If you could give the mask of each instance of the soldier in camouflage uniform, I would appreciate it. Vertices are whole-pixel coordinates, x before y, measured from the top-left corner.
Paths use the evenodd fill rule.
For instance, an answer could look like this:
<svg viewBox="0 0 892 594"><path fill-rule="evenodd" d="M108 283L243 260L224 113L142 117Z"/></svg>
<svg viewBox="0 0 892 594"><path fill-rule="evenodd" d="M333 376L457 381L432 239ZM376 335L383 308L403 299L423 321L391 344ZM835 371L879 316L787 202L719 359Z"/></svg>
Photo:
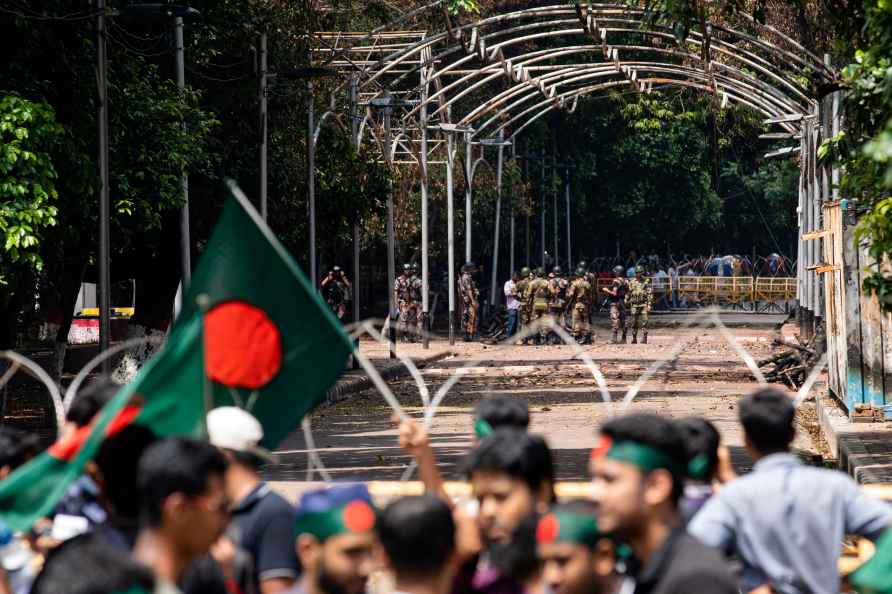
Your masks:
<svg viewBox="0 0 892 594"><path fill-rule="evenodd" d="M531 313L530 322L532 323L546 316L548 312L550 294L548 281L544 277L544 269L537 269L535 278L528 283L524 296L524 302ZM536 344L544 344L548 335L548 329L544 327L539 329L539 335L536 340Z"/></svg>
<svg viewBox="0 0 892 594"><path fill-rule="evenodd" d="M410 286L409 276L411 272L411 264L407 263L403 265L403 270L399 276L395 279L393 291L394 291L394 301L397 306L397 333L401 341L408 342L407 329L411 313L411 305Z"/></svg>
<svg viewBox="0 0 892 594"><path fill-rule="evenodd" d="M421 278L417 275L417 266L413 263L411 267L407 281L409 298L408 314L406 320L408 338L410 342L416 342L421 339L421 335L419 331L419 321L421 316L423 283Z"/></svg>
<svg viewBox="0 0 892 594"><path fill-rule="evenodd" d="M586 269L580 266L576 271L573 279L568 290L567 298L571 312L572 322L572 334L578 344L591 344L591 333L589 321L589 315L591 307L591 286L586 278Z"/></svg>
<svg viewBox="0 0 892 594"><path fill-rule="evenodd" d="M625 299L631 314L632 344L637 343L637 337L639 329L643 332L641 344L646 344L648 333L647 327L649 314L653 303L653 291L650 278L643 278L644 268L638 265L635 269L635 276L629 283L629 289Z"/></svg>
<svg viewBox="0 0 892 594"><path fill-rule="evenodd" d="M626 320L625 299L628 288L628 284L624 277L624 270L623 266L618 265L613 268L614 278L610 287L603 288L602 291L607 294L609 305L610 317L612 329L612 336L611 343L615 344L619 342L618 338L618 334L621 329L622 337L621 342L625 344L627 333Z"/></svg>
<svg viewBox="0 0 892 594"><path fill-rule="evenodd" d="M549 313L554 319L556 324L566 326L564 316L567 306L567 291L569 287L569 282L562 275L562 271L559 266L555 266L549 279ZM551 343L559 345L561 341L556 333L551 332L549 338Z"/></svg>
<svg viewBox="0 0 892 594"><path fill-rule="evenodd" d="M597 288L597 278L595 274L589 270L587 262L583 260L577 266L584 271L583 278L590 284L590 297L588 311L588 322L590 326L593 324L593 320L594 312L597 308L598 299Z"/></svg>
<svg viewBox="0 0 892 594"><path fill-rule="evenodd" d="M474 339L477 329L477 313L479 293L472 274L476 269L476 265L472 262L468 262L461 268L461 275L458 281L458 290L462 305L462 326L464 334L464 340L468 342Z"/></svg>
<svg viewBox="0 0 892 594"><path fill-rule="evenodd" d="M520 332L529 325L531 312L524 300L524 295L529 284L534 277L532 273L528 267L523 267L520 272L520 278L516 283L516 290L517 298L520 302L520 326L518 330ZM528 338L524 338L521 344L528 344Z"/></svg>

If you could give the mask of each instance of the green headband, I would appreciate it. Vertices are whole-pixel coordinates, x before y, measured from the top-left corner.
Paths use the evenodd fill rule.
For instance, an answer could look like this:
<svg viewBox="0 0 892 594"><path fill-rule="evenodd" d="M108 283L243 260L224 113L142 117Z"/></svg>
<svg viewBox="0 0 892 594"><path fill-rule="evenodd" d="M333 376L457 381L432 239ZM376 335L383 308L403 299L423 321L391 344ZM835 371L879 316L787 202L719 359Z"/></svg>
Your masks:
<svg viewBox="0 0 892 594"><path fill-rule="evenodd" d="M319 540L324 541L331 537L346 533L366 532L375 527L375 512L369 504L361 500L354 500L344 505L324 511L299 514L295 526L295 535L311 534Z"/></svg>
<svg viewBox="0 0 892 594"><path fill-rule="evenodd" d="M645 471L651 471L664 468L674 474L684 474L684 470L676 461L666 454L652 446L629 440L615 442L609 437L603 436L600 444L592 452L592 458L606 458L634 465Z"/></svg>
<svg viewBox="0 0 892 594"><path fill-rule="evenodd" d="M489 422L479 417L474 424L474 430L475 434L478 439L482 439L494 432L493 428Z"/></svg>
<svg viewBox="0 0 892 594"><path fill-rule="evenodd" d="M561 511L546 514L540 520L537 527L536 536L538 544L548 544L556 542L570 542L594 548L601 537L595 518L591 515Z"/></svg>

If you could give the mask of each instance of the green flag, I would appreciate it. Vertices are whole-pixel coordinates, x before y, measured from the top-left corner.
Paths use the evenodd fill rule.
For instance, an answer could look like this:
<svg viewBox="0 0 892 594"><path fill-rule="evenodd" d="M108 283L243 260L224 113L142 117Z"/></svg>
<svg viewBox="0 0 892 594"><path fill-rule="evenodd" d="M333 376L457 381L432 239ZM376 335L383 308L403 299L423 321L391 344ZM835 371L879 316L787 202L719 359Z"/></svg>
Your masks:
<svg viewBox="0 0 892 594"><path fill-rule="evenodd" d="M350 339L291 258L235 184L228 181L231 194L195 272L181 312L164 348L105 406L92 425L59 442L0 482L0 520L17 530L25 531L40 517L49 513L106 438L132 423L146 425L160 437L172 435L201 435L206 410L220 406L239 406L251 412L264 425L264 447L275 447L323 397L340 374L353 347Z"/></svg>
<svg viewBox="0 0 892 594"><path fill-rule="evenodd" d="M849 582L856 592L863 594L892 594L892 529L886 529L876 543L876 549L874 555L849 576Z"/></svg>

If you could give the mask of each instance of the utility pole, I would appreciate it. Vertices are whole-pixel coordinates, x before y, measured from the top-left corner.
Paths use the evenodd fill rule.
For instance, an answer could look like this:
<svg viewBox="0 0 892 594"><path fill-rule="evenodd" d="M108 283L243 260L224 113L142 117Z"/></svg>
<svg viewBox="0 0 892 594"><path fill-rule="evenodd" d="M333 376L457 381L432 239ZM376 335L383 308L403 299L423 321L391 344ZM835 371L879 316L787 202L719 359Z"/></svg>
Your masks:
<svg viewBox="0 0 892 594"><path fill-rule="evenodd" d="M267 221L267 154L268 118L267 91L268 85L267 33L261 33L259 44L259 83L260 123L259 180L260 187L259 192L260 208L262 220Z"/></svg>
<svg viewBox="0 0 892 594"><path fill-rule="evenodd" d="M100 352L104 352L109 348L110 340L110 213L109 186L109 153L107 80L106 27L105 15L106 5L105 0L97 0L97 73L98 95L97 107L98 133L98 159L101 184L99 199L99 218L100 222L99 237L100 241L98 263L100 324L99 328ZM110 371L110 361L107 357L102 363L102 372L107 375Z"/></svg>
<svg viewBox="0 0 892 594"><path fill-rule="evenodd" d="M540 240L542 263L542 267L544 270L547 266L546 256L547 252L546 233L546 199L545 188L546 172L545 151L543 147L541 154L540 199L541 197L541 236Z"/></svg>
<svg viewBox="0 0 892 594"><path fill-rule="evenodd" d="M180 211L181 270L181 294L184 298L191 277L191 250L189 204L189 190L188 175L185 169L181 172L182 203ZM185 86L184 61L184 19L180 17L175 17L176 73L177 85L182 97Z"/></svg>
<svg viewBox="0 0 892 594"><path fill-rule="evenodd" d="M566 213L566 220L567 228L566 232L567 252L567 258L568 270L572 270L572 253L571 230L571 219L570 196L570 168L566 169L565 191Z"/></svg>
<svg viewBox="0 0 892 594"><path fill-rule="evenodd" d="M355 221L353 228L353 321L358 322L360 318L359 287L360 267L360 254L359 223ZM359 115L357 111L357 80L355 75L351 75L348 89L350 105L350 115L351 145L355 150L358 146L359 129L358 124ZM353 362L356 363L355 357Z"/></svg>
<svg viewBox="0 0 892 594"><path fill-rule="evenodd" d="M307 81L307 88L308 95L307 102L307 119L308 125L307 132L308 202L309 228L309 243L310 275L314 288L318 282L317 267L316 242L316 219L315 196L315 127L314 94L312 81Z"/></svg>
<svg viewBox="0 0 892 594"><path fill-rule="evenodd" d="M515 269L515 223L514 198L512 195L510 211L511 215L510 220L509 251L510 249L509 264L510 270L512 274ZM512 153L512 161L516 161L516 145L512 136L512 143L511 147Z"/></svg>
<svg viewBox="0 0 892 594"><path fill-rule="evenodd" d="M454 327L455 321L455 282L454 231L454 187L453 179L454 139L451 131L446 131L447 139L447 157L446 161L447 171L447 233L448 255L448 299L449 313L448 317L449 333L449 345L455 345Z"/></svg>
<svg viewBox="0 0 892 594"><path fill-rule="evenodd" d="M481 141L481 146L491 145L495 144L498 148L497 167L497 196L494 227L493 258L491 276L490 311L494 310L497 299L497 280L500 237L500 221L504 156L504 149L507 143L504 140L504 132L500 130L498 138L493 142ZM509 271L509 276L513 270L513 262L512 267Z"/></svg>
<svg viewBox="0 0 892 594"><path fill-rule="evenodd" d="M385 158L388 168L387 218L387 251L389 309L391 318L389 326L390 356L391 360L396 357L396 322L393 318L396 307L394 299L393 290L395 283L395 252L394 219L393 185L392 172L393 166L391 149L392 135L391 124L391 98L388 93L385 98L384 111L385 145Z"/></svg>
<svg viewBox="0 0 892 594"><path fill-rule="evenodd" d="M465 136L466 155L465 164L465 179L466 183L465 202L465 213L466 217L465 224L466 228L465 237L465 263L472 261L472 194L473 172L473 160L471 140L471 131L466 131Z"/></svg>
<svg viewBox="0 0 892 594"><path fill-rule="evenodd" d="M427 104L427 69L422 69L422 102L420 114L420 127L421 139L420 154L421 196L421 251L422 297L422 317L421 324L423 336L422 340L424 349L429 349L429 334L430 330L429 315L429 249L428 179Z"/></svg>

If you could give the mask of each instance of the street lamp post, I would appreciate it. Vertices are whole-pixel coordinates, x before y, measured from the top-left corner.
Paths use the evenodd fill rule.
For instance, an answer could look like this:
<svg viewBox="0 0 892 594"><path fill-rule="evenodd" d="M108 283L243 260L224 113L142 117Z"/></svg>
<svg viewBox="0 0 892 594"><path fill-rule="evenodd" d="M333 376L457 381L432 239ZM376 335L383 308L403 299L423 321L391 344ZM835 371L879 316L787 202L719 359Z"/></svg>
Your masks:
<svg viewBox="0 0 892 594"><path fill-rule="evenodd" d="M498 138L483 139L477 143L484 147L490 146L498 148L497 169L496 173L497 189L497 197L495 210L494 233L493 251L491 277L490 304L490 311L494 310L496 303L496 297L499 249L500 227L501 200L502 192L502 180L504 157L504 148L513 144L504 140L504 132L500 130Z"/></svg>
<svg viewBox="0 0 892 594"><path fill-rule="evenodd" d="M100 325L99 327L100 351L104 353L110 346L110 222L108 120L106 30L105 10L106 6L105 0L97 0L98 15L97 20L97 73L98 95L97 107L98 133L98 158L100 178L99 215L100 222L99 237L99 254L98 265ZM102 363L103 373L108 374L110 369L110 361L107 357Z"/></svg>

